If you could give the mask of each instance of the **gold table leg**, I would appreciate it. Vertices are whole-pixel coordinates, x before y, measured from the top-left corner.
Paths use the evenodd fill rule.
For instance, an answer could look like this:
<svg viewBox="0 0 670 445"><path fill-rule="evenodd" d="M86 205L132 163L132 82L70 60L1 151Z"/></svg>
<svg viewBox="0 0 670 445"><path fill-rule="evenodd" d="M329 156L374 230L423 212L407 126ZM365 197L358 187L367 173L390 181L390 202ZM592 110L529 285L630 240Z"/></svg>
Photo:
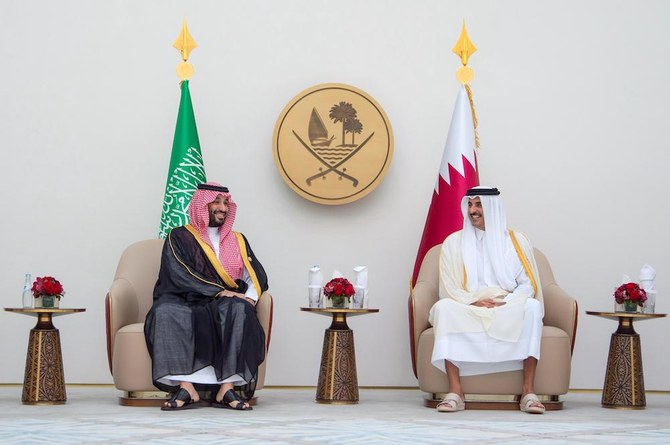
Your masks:
<svg viewBox="0 0 670 445"><path fill-rule="evenodd" d="M619 321L618 329L611 337L607 368L601 402L603 407L623 409L644 409L646 404L641 353L640 335L634 331L632 319L622 317Z"/></svg>
<svg viewBox="0 0 670 445"><path fill-rule="evenodd" d="M335 404L356 404L359 400L359 396L356 367L353 331L349 329L346 323L346 314L333 314L333 321L330 327L325 331L321 362L316 395L316 401L320 403Z"/></svg>
<svg viewBox="0 0 670 445"><path fill-rule="evenodd" d="M51 314L40 314L37 325L30 332L26 362L22 400L23 404L36 405L42 405L65 404L66 396L59 332L51 322Z"/></svg>

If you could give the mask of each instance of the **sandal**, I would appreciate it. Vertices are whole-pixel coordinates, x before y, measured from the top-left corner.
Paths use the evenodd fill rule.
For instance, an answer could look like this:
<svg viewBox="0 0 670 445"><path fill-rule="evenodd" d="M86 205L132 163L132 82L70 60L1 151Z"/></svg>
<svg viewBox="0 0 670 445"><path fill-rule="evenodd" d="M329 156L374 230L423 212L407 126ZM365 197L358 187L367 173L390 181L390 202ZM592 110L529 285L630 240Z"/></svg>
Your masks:
<svg viewBox="0 0 670 445"><path fill-rule="evenodd" d="M437 406L437 412L454 412L461 411L465 409L465 403L463 399L459 395L455 393L448 393L445 397Z"/></svg>
<svg viewBox="0 0 670 445"><path fill-rule="evenodd" d="M520 411L535 414L543 414L547 408L543 405L540 401L537 395L533 393L529 393L522 398L520 402Z"/></svg>
<svg viewBox="0 0 670 445"><path fill-rule="evenodd" d="M166 411L171 411L191 409L196 408L199 402L195 402L187 390L181 387L179 390L172 394L171 398L167 401L167 405L161 407L161 410ZM185 402L180 406L178 406L177 401Z"/></svg>
<svg viewBox="0 0 670 445"><path fill-rule="evenodd" d="M245 407L245 401L241 399L238 395L233 389L229 389L224 395L221 401L216 400L212 402L211 406L217 408L229 409L236 410L254 410L250 405ZM234 406L230 405L231 403L237 401L238 403Z"/></svg>

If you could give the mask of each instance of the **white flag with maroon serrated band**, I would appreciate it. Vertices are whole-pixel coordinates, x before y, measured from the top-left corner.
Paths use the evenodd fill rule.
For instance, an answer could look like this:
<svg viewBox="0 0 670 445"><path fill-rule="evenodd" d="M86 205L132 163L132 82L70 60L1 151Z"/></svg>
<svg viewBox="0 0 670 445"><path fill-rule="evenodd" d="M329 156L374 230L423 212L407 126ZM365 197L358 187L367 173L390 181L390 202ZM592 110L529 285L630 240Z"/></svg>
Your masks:
<svg viewBox="0 0 670 445"><path fill-rule="evenodd" d="M415 284L421 264L426 253L434 246L442 243L446 237L452 233L462 229L463 219L460 203L467 190L479 184L477 159L475 126L472 109L465 85L461 86L456 101L440 167L417 256L411 281L412 287Z"/></svg>

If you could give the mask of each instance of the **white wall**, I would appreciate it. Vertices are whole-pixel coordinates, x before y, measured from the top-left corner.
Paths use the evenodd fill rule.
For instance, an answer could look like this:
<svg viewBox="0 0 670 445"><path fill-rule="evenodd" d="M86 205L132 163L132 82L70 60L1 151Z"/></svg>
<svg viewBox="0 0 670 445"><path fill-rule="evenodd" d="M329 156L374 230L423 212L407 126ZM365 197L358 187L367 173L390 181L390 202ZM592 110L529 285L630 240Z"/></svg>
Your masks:
<svg viewBox="0 0 670 445"><path fill-rule="evenodd" d="M110 383L106 359L103 300L122 250L133 241L156 237L179 97L176 50L171 47L185 15L198 45L190 59L196 70L191 90L208 178L229 185L240 207L236 227L246 233L269 273L276 306L267 385L315 385L326 318L298 311L306 302L306 268L317 262L327 271L365 264L370 268L370 300L381 312L349 320L355 332L360 385L416 385L410 366L406 304L409 279L436 176L458 86L454 76L459 61L451 52L464 18L478 51L471 59L481 142L480 179L502 189L512 226L524 231L549 256L559 283L579 300L580 316L571 387L601 388L613 322L585 315L583 310L611 310L613 289L625 272L635 277L645 261L657 268L658 312L669 312L670 262L666 250L669 215L664 178L669 162L667 138L670 66L670 3L662 1L446 1L440 0L240 1L107 1L68 0L56 2L4 1L0 18L0 113L2 173L0 230L2 307L19 306L24 273L56 275L66 286L65 306L87 308L85 313L56 318L62 341L66 378L69 383ZM373 193L353 204L331 207L313 204L294 194L283 182L274 165L270 139L275 121L285 104L302 89L323 82L344 82L365 90L381 103L392 122L396 143L394 160L385 180ZM0 383L22 382L30 318L2 311L0 315ZM664 371L670 367L667 346L668 318L635 324L642 338L647 389L670 390Z"/></svg>

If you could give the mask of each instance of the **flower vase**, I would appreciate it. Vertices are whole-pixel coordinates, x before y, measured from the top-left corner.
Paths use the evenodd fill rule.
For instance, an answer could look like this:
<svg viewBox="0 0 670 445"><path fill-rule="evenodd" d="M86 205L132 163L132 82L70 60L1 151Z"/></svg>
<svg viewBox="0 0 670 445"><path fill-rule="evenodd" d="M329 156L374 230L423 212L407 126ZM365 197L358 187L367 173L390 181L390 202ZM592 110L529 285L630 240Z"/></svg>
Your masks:
<svg viewBox="0 0 670 445"><path fill-rule="evenodd" d="M333 296L331 297L332 303L332 307L335 308L345 308L345 301L346 297L344 296Z"/></svg>
<svg viewBox="0 0 670 445"><path fill-rule="evenodd" d="M625 312L637 312L637 309L638 305L636 301L629 300L625 300L624 303L624 308Z"/></svg>
<svg viewBox="0 0 670 445"><path fill-rule="evenodd" d="M35 299L35 308L58 308L59 304L59 300L56 296L52 295L43 295Z"/></svg>

